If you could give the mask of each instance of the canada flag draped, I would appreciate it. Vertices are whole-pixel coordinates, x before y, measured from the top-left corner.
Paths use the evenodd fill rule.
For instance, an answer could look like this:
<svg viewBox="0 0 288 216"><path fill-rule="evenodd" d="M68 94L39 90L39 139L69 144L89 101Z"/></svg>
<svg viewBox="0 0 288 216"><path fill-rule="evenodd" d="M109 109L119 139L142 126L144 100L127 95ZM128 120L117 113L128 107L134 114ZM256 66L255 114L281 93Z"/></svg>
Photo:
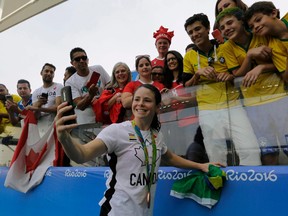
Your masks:
<svg viewBox="0 0 288 216"><path fill-rule="evenodd" d="M40 137L37 125L37 121L32 111L28 111L28 112L24 120L24 126L12 159L10 168L7 174L4 185L6 186L25 193L41 183L45 174L47 169L51 166L55 166L60 165L59 161L63 156L64 153L59 142L58 143L56 132L53 123L49 128L45 135L40 138Z"/></svg>

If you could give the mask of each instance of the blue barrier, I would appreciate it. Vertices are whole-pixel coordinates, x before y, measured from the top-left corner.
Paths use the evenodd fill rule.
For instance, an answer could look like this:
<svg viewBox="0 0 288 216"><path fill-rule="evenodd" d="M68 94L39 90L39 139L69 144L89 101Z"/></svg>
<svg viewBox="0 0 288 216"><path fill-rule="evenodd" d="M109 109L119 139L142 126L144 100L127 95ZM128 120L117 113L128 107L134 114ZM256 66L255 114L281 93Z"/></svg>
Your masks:
<svg viewBox="0 0 288 216"><path fill-rule="evenodd" d="M170 190L174 181L188 174L190 171L179 169L172 167L161 167L158 174L159 180L156 193L154 215L158 216L206 215L219 216L234 215L232 216L255 215L267 216L270 215L281 215L286 214L287 207L288 181L288 171L287 166L260 166L258 167L228 167L224 169L227 174L227 180L220 200L216 206L211 209L202 206L190 199L178 199L170 196ZM7 167L0 167L0 216L13 215L30 216L35 215L48 216L67 215L72 216L95 215L99 215L99 207L98 203L102 197L105 190L105 183L108 173L108 168L104 167L53 167L48 170L42 183L30 192L26 194L21 193L9 188L4 187L4 183L8 169Z"/></svg>

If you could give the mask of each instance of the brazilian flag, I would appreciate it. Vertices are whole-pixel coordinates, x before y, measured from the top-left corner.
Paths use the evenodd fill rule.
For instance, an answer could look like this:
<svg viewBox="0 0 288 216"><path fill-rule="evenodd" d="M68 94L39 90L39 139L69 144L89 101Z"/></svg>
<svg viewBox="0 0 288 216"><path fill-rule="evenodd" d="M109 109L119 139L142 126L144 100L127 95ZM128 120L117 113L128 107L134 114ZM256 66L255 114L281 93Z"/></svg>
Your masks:
<svg viewBox="0 0 288 216"><path fill-rule="evenodd" d="M211 208L219 201L224 183L226 179L226 173L218 167L213 165L209 165L209 172L207 173L200 171L195 172L188 176L179 180L175 181L172 186L170 193L170 195L181 199L185 198L189 198L206 207Z"/></svg>

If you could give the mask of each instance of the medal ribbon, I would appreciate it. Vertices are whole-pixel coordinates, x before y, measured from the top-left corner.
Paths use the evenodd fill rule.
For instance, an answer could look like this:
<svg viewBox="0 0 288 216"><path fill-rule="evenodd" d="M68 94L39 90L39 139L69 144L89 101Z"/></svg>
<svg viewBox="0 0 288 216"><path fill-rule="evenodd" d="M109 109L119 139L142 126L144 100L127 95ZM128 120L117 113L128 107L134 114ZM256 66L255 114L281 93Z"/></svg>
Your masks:
<svg viewBox="0 0 288 216"><path fill-rule="evenodd" d="M151 171L150 169L149 160L149 156L148 152L147 147L145 144L145 142L141 132L138 126L136 125L134 119L132 122L132 125L136 133L138 139L143 149L145 157L146 171L148 183L147 186L148 193L150 193L150 189L153 181L153 174L155 170L156 164L156 157L157 151L155 139L152 129L150 129L152 144L153 151L152 152L152 156Z"/></svg>

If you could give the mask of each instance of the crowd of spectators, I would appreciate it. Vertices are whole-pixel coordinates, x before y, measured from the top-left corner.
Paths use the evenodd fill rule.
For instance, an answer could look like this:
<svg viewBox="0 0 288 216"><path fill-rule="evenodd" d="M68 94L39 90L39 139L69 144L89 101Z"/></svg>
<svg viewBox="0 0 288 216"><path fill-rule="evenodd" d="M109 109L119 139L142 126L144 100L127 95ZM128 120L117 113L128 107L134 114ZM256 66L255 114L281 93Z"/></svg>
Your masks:
<svg viewBox="0 0 288 216"><path fill-rule="evenodd" d="M101 65L95 65L89 66L89 57L83 48L77 47L70 50L70 62L72 66L66 68L63 79L64 85L53 81L56 68L52 63L45 63L40 72L43 84L38 88L32 91L29 81L22 79L17 82L17 95L10 95L8 90L4 84L0 84L0 133L5 132L5 126L20 126L26 110L32 110L38 118L39 132L43 135L48 126L52 124L57 111L57 107L61 102L61 90L64 86L71 86L72 97L78 124L87 124L100 123L104 125L121 122L134 119L131 110L133 94L140 85L147 84L154 85L162 94L162 103L159 112L161 122L164 126L163 131L165 142L172 146L184 145L179 154L196 161L217 161L228 165L227 156L231 151L231 143L234 156L238 158L238 165L276 165L280 163L279 158L280 153L288 154L288 115L287 111L288 51L288 13L280 19L280 13L273 3L267 1L257 2L250 6L239 0L217 0L215 7L215 22L212 29L208 18L204 13L195 14L183 22L185 30L192 43L187 45L184 57L177 50L169 50L173 36L178 33L161 26L153 35L158 55L152 60L149 55L140 55L135 57L135 68L138 73L137 80L131 80L131 70L125 62L117 62L113 68L111 78ZM218 38L210 40L209 35L214 30L220 31L223 41Z"/></svg>

